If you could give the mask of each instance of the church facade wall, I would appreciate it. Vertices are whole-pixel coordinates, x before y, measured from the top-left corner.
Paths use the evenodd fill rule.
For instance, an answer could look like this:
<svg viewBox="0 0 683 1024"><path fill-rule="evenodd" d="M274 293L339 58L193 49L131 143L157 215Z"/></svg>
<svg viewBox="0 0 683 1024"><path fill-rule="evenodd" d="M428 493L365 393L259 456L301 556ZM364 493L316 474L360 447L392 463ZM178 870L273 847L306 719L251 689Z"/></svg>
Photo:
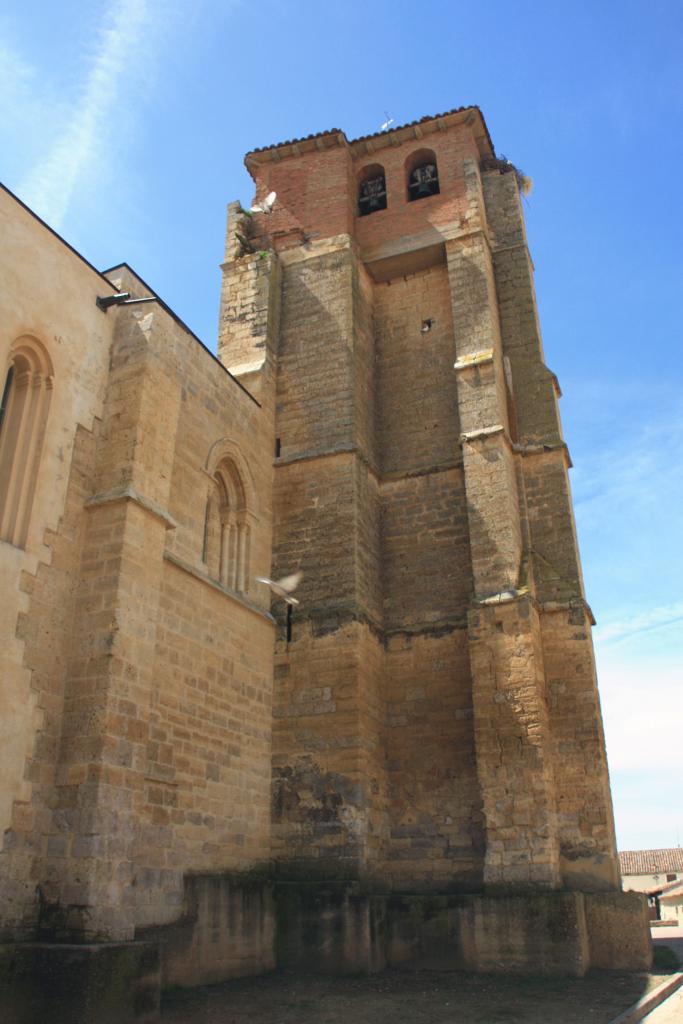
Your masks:
<svg viewBox="0 0 683 1024"><path fill-rule="evenodd" d="M22 333L39 337L54 365L52 400L41 454L40 482L34 497L26 546L1 544L5 592L18 595L4 610L10 666L3 674L8 770L3 775L5 826L2 862L4 936L129 940L140 930L178 919L187 909L187 872L251 873L270 858L270 753L273 623L268 613L268 591L254 579L270 572L271 533L272 411L259 405L158 302L101 312L94 299L123 288L139 298L150 293L124 266L102 278L5 194L16 249L8 254L18 267L34 256L57 265L48 281L17 274L4 317L3 356ZM227 482L217 522L219 556L211 565L207 547L208 505L222 472Z"/></svg>
<svg viewBox="0 0 683 1024"><path fill-rule="evenodd" d="M34 860L47 843L47 825L62 711L70 621L83 524L83 505L93 454L93 440L103 410L113 326L96 307L95 298L107 287L102 277L42 225L6 191L0 190L3 243L1 365L3 389L18 345L39 346L49 359L51 372L48 418L40 436L30 432L36 421L27 405L20 435L13 439L25 472L36 476L22 545L0 541L2 645L0 672L0 830L4 837L0 882L8 929L23 929L36 911Z"/></svg>

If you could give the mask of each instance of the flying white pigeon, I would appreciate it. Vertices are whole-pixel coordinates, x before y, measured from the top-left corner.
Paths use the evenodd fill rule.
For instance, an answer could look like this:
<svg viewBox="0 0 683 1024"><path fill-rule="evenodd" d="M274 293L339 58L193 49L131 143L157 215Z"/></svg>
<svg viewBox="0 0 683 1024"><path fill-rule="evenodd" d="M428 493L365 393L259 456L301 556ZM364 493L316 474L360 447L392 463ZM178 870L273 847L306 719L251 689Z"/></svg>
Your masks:
<svg viewBox="0 0 683 1024"><path fill-rule="evenodd" d="M390 126L394 123L394 118L389 116L387 112L385 112L386 121L380 126L380 131L384 131L388 130Z"/></svg>
<svg viewBox="0 0 683 1024"><path fill-rule="evenodd" d="M259 213L270 214L276 199L276 192L271 191L262 202L253 204L250 209L252 213Z"/></svg>
<svg viewBox="0 0 683 1024"><path fill-rule="evenodd" d="M256 580L267 585L276 596L282 598L289 605L299 605L299 600L291 596L291 594L299 584L303 576L303 572L300 571L276 581L266 577L257 577Z"/></svg>

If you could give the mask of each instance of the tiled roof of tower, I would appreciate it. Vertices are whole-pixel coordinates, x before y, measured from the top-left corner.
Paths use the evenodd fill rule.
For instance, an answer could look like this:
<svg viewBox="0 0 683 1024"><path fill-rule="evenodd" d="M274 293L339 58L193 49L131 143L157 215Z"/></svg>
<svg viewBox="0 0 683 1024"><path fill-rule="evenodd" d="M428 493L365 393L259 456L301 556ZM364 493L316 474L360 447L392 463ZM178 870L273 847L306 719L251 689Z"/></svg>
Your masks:
<svg viewBox="0 0 683 1024"><path fill-rule="evenodd" d="M621 875L648 874L683 871L683 847L637 851L623 851L619 853Z"/></svg>
<svg viewBox="0 0 683 1024"><path fill-rule="evenodd" d="M299 137L289 140L285 140L265 146L253 148L245 156L249 156L290 145L297 145L303 142L334 135L345 135L341 129L335 128Z"/></svg>
<svg viewBox="0 0 683 1024"><path fill-rule="evenodd" d="M364 135L350 141L351 146L355 143L367 140L382 135L389 135L396 131L406 128L441 119L452 115L469 111L476 111L481 117L486 131L487 137L492 149L494 148L482 113L480 109L477 105L466 105L443 112L432 115L428 115L388 130L384 132L378 132Z"/></svg>
<svg viewBox="0 0 683 1024"><path fill-rule="evenodd" d="M495 151L484 117L479 107L475 105L467 105L432 115L428 115L384 131L380 131L349 140L341 129L335 128L293 139L255 148L246 154L245 161L257 155L289 146L297 146L303 143L334 136L341 137L350 147L358 143L380 138L388 138L398 132L431 122L436 122L447 117L468 112L476 113L481 119L484 132L492 153Z"/></svg>

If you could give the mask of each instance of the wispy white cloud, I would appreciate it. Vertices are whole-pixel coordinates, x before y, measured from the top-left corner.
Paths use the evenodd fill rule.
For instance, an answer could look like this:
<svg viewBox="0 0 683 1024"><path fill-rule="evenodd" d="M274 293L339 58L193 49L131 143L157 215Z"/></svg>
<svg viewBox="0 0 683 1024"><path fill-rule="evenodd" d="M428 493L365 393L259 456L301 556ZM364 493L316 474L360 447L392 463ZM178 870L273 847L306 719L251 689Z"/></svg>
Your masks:
<svg viewBox="0 0 683 1024"><path fill-rule="evenodd" d="M608 644L626 640L642 633L665 628L683 621L683 601L650 608L625 617L602 623L594 631L594 638L597 643Z"/></svg>
<svg viewBox="0 0 683 1024"><path fill-rule="evenodd" d="M83 180L97 171L97 167L105 157L104 147L109 136L110 118L121 120L127 115L121 101L129 77L137 83L136 66L145 59L149 49L149 37L144 30L150 28L152 19L150 4L145 0L120 0L112 9L87 59L85 80L68 119L45 157L40 159L27 176L20 189L22 197L53 225L58 227L64 218L76 190Z"/></svg>
<svg viewBox="0 0 683 1024"><path fill-rule="evenodd" d="M600 418L594 430L587 429L583 444L575 450L575 468L572 479L577 525L586 577L587 597L593 606L605 641L613 642L630 632L658 628L681 615L683 586L683 475L678 469L683 463L683 408L674 382L645 410L636 395L626 409L613 409L613 422L606 426ZM609 409L609 391L605 385L606 405ZM614 424L620 424L617 436Z"/></svg>
<svg viewBox="0 0 683 1024"><path fill-rule="evenodd" d="M57 124L61 122L64 116L63 99L60 90L48 87L46 72L41 74L11 37L11 33L0 21L0 152L2 156L2 177L6 182L15 181L32 162L37 159L47 140L52 138Z"/></svg>
<svg viewBox="0 0 683 1024"><path fill-rule="evenodd" d="M594 636L618 838L621 849L674 845L683 832L683 813L680 809L678 752L683 741L683 479L683 409L676 380L662 378L651 384L640 380L627 385L603 381L585 390L576 429L580 445L572 445L576 468L571 476L588 596L599 620Z"/></svg>
<svg viewBox="0 0 683 1024"><path fill-rule="evenodd" d="M23 58L21 54L12 49L6 41L0 41L0 88L4 97L10 96L14 99L31 92L35 76L35 70L28 61ZM10 117L18 113L15 102L3 104L3 112L5 116Z"/></svg>
<svg viewBox="0 0 683 1024"><path fill-rule="evenodd" d="M618 841L621 848L648 848L675 845L683 834L683 810L680 800L680 752L683 735L683 664L679 653L663 652L652 637L648 643L635 643L627 650L620 646L610 647L598 643L596 651Z"/></svg>
<svg viewBox="0 0 683 1024"><path fill-rule="evenodd" d="M663 513L675 511L662 505L662 494L683 493L683 480L680 474L671 472L671 467L683 453L683 410L678 401L671 401L668 405L663 397L664 406L649 413L647 422L639 424L632 422L638 409L637 403L631 411L631 421L620 427L620 432L611 445L604 444L610 433L603 428L593 440L594 448L589 458L587 451L583 453L573 477L577 508L587 519L593 520L593 513L602 511L596 505L620 500L625 503L619 511L627 516L633 511L655 507Z"/></svg>

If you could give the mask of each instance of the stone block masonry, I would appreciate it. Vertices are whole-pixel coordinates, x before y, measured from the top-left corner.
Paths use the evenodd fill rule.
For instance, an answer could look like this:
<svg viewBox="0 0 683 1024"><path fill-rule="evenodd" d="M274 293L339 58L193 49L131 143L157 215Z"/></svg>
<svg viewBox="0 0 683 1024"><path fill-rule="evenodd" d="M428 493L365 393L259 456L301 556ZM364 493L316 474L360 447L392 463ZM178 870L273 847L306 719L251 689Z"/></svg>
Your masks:
<svg viewBox="0 0 683 1024"><path fill-rule="evenodd" d="M12 438L21 435L31 479L22 499L22 530L0 546L5 601L0 608L0 722L8 733L0 751L0 896L1 978L31 979L82 963L90 980L69 1008L78 1021L110 968L121 982L118 1012L141 1021L154 1016L159 985L193 985L284 966L349 971L404 965L583 973L589 966L646 968L651 947L641 900L620 893L608 775L591 641L558 408L559 386L544 360L516 174L496 159L479 109L468 107L351 143L337 130L247 154L258 197L278 193L271 213L247 214L237 202L229 205L216 359L125 263L101 276L8 194L0 192L10 302L2 299L0 358L8 389L31 353L50 369L51 393L32 429L20 432L17 398L0 449L0 471L12 475ZM291 614L255 577L304 572ZM153 301L101 311L94 300L118 290ZM371 181L387 206L358 206ZM60 288L46 287L57 266Z"/></svg>
<svg viewBox="0 0 683 1024"><path fill-rule="evenodd" d="M484 893L466 943L474 961L489 968L530 963L532 943L495 938L504 902L511 936L527 912L559 945L543 962L557 970L563 942L580 973L589 961L595 914L586 915L583 893L614 893L618 885L608 778L590 638L590 613L583 594L554 374L545 366L516 176L493 156L479 113L469 110L349 144L339 132L253 152L245 158L259 194L278 192L272 214L253 218L258 246L278 254L281 288L272 390L275 404L274 564L280 572L304 570L300 606L278 636L274 701L273 850L286 907L294 906L303 878L360 886L368 895L367 920L350 888L334 898L301 890L299 920L306 935L316 905L324 919L346 921L355 935L391 928L392 904L371 903L393 893ZM439 190L410 202L410 173L422 161L437 169ZM369 173L382 184L387 206L369 214L356 204ZM648 958L647 936L633 918L641 965ZM222 357L231 365L231 342L227 333ZM288 964L300 940L286 941ZM569 914L565 931L552 923Z"/></svg>

